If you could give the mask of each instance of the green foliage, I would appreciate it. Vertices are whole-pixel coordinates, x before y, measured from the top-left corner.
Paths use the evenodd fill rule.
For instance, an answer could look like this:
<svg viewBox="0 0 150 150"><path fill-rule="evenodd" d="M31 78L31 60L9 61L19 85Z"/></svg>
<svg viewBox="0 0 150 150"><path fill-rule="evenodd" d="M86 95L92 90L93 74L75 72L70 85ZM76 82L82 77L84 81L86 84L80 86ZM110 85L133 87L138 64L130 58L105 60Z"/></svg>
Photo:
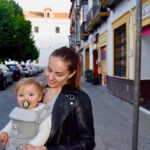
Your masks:
<svg viewBox="0 0 150 150"><path fill-rule="evenodd" d="M22 8L16 3L14 1L10 0L0 0L0 59L2 60L11 58L12 60L16 60L18 61L32 59L30 60L37 59L39 56L39 54L37 49L35 45L35 41L33 39L31 32L31 22L26 20L25 19Z"/></svg>

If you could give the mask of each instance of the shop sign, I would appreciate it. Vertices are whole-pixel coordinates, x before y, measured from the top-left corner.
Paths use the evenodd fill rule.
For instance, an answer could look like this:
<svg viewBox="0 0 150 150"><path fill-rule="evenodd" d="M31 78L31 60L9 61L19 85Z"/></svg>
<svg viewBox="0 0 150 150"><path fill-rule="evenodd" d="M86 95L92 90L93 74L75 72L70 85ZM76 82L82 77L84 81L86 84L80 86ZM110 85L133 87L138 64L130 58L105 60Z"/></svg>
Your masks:
<svg viewBox="0 0 150 150"><path fill-rule="evenodd" d="M142 19L143 19L150 16L150 3L146 5L142 8Z"/></svg>

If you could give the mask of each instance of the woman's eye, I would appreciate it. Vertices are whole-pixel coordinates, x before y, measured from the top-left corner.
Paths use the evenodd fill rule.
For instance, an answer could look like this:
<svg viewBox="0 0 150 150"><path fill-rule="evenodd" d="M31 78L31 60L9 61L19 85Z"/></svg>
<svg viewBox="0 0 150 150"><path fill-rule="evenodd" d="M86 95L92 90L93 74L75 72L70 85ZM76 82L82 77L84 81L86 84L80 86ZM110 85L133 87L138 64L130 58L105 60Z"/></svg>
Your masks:
<svg viewBox="0 0 150 150"><path fill-rule="evenodd" d="M55 74L59 77L61 77L63 75L61 74Z"/></svg>
<svg viewBox="0 0 150 150"><path fill-rule="evenodd" d="M49 68L47 68L48 73L49 72L51 72L53 71Z"/></svg>

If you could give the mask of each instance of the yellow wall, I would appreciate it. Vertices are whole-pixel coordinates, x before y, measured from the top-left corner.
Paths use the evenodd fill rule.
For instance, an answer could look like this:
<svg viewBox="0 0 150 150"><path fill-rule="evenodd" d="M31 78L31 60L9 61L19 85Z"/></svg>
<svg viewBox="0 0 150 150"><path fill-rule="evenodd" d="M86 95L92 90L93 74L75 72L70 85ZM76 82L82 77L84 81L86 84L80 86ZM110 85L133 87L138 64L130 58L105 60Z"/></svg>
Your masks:
<svg viewBox="0 0 150 150"><path fill-rule="evenodd" d="M108 67L108 62L107 60L108 56L107 58L108 52L108 48L107 50L108 44L108 32L107 31L103 32L103 33L99 35L98 40L98 57L100 64L101 62L101 50L100 52L101 47L107 46L106 47L106 55L107 53L106 58L106 66ZM101 68L99 65L98 73L101 74ZM106 72L108 72L108 68L107 68L106 67Z"/></svg>
<svg viewBox="0 0 150 150"><path fill-rule="evenodd" d="M87 52L87 49L89 49L89 45L88 45L84 47L83 46L83 50L85 53L85 67L84 65L85 69L85 70L89 69L89 52Z"/></svg>
<svg viewBox="0 0 150 150"><path fill-rule="evenodd" d="M133 8L132 9L132 13L131 11L132 17L132 24L133 38L133 55L134 53L133 58L133 78L134 80L135 69L134 65L135 67L135 59L136 47L135 49L136 45L136 7L135 7ZM150 24L150 16L148 17L143 19L142 22L142 27L146 26ZM143 0L143 5L142 3L143 6L149 4L150 6L150 0Z"/></svg>
<svg viewBox="0 0 150 150"><path fill-rule="evenodd" d="M113 38L112 43L112 47L113 53L112 58L114 58L114 30L121 26L121 25L126 24L126 41L127 39L126 43L126 47L127 51L126 56L127 60L126 61L126 79L129 79L129 40L130 42L129 33L129 25L130 17L130 13L128 10L127 12L112 23L112 40ZM114 59L112 63L113 77L114 75Z"/></svg>

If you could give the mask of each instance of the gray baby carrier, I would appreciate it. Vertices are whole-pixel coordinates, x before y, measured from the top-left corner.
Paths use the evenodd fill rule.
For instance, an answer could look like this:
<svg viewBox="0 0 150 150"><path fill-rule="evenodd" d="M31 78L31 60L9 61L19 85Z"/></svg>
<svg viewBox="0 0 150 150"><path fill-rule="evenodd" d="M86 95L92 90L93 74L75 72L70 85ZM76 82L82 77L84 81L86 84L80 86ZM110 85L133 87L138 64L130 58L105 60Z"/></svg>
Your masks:
<svg viewBox="0 0 150 150"><path fill-rule="evenodd" d="M38 132L39 128L39 125L50 115L50 111L49 106L43 104L43 107L36 111L23 109L18 107L14 108L10 115L9 115L12 121L12 133L9 140L8 146L6 146L5 150L22 150L22 146L25 144L27 144L35 137Z"/></svg>

